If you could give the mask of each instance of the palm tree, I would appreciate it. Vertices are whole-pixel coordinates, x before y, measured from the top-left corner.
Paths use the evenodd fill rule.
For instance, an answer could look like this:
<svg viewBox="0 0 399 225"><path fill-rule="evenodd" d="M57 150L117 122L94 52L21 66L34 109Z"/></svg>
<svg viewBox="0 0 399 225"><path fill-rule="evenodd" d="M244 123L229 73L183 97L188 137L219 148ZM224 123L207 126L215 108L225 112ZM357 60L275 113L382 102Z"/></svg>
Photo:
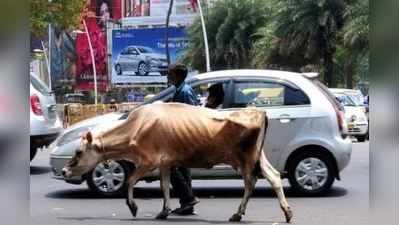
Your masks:
<svg viewBox="0 0 399 225"><path fill-rule="evenodd" d="M275 17L276 25L275 34L279 39L279 54L283 56L288 56L302 52L305 59L316 64L322 64L324 68L324 80L330 86L335 86L333 77L334 73L334 68L333 57L335 53L338 35L344 24L344 12L346 4L344 0L280 0L275 2L277 9L277 13Z"/></svg>
<svg viewBox="0 0 399 225"><path fill-rule="evenodd" d="M353 88L353 78L355 71L356 64L365 57L368 57L369 47L369 1L367 0L352 0L348 6L344 14L345 18L345 24L342 31L343 42L343 46L348 53L348 57L344 64L344 71L346 80L346 84L347 88Z"/></svg>
<svg viewBox="0 0 399 225"><path fill-rule="evenodd" d="M211 60L213 69L217 70L229 68L242 68L249 67L251 63L251 50L256 39L253 35L258 29L264 25L270 13L267 8L264 0L226 0L224 1L216 1L208 10L206 23ZM203 38L200 18L197 18L189 29L188 34L190 41L190 46L185 53L184 61L200 71L205 71L205 58Z"/></svg>

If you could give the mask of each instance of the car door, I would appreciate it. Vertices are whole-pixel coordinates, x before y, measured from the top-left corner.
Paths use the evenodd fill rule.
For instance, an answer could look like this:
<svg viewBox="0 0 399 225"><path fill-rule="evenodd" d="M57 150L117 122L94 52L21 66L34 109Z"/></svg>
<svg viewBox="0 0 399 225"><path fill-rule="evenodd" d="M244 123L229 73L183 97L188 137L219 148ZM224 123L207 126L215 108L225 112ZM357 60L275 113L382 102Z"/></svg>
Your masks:
<svg viewBox="0 0 399 225"><path fill-rule="evenodd" d="M120 53L119 57L118 62L121 67L122 71L125 70L127 70L127 63L126 65L128 58L128 49L126 48Z"/></svg>
<svg viewBox="0 0 399 225"><path fill-rule="evenodd" d="M134 47L130 47L129 50L129 71L138 71L138 68L139 58L138 54L139 56L138 50Z"/></svg>
<svg viewBox="0 0 399 225"><path fill-rule="evenodd" d="M229 106L230 110L235 110L250 106L255 106L260 109L265 110L269 120L267 132L265 141L264 150L272 165L277 166L281 155L284 151L300 132L304 124L308 121L311 110L309 98L304 92L294 85L288 82L282 80L262 78L242 79L234 79L232 91L231 102Z"/></svg>

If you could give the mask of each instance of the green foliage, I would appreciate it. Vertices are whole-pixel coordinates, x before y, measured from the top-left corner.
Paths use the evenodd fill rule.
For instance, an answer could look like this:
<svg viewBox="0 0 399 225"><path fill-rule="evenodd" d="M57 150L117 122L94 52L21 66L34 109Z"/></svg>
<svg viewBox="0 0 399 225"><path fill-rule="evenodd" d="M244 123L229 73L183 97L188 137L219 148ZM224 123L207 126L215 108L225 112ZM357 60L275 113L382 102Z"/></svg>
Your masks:
<svg viewBox="0 0 399 225"><path fill-rule="evenodd" d="M251 66L251 50L256 39L254 35L259 27L264 26L270 14L270 10L266 5L264 0L220 0L215 2L209 10L205 17L210 53L211 63L211 67L215 70L230 68L244 68ZM185 53L184 61L196 69L201 71L205 71L205 56L202 30L200 18L197 18L189 29L189 38L191 43L191 47Z"/></svg>
<svg viewBox="0 0 399 225"><path fill-rule="evenodd" d="M47 0L30 0L30 29L33 34L39 36L45 32L47 27L49 23L53 24L57 29L62 30L70 30L75 28L79 26L81 18L81 15L84 9L87 0L53 0L50 2Z"/></svg>
<svg viewBox="0 0 399 225"><path fill-rule="evenodd" d="M369 50L369 0L352 0L351 4L349 4L346 10L345 14L345 18L346 22L342 33L344 45L348 48L357 52L361 54L366 54Z"/></svg>

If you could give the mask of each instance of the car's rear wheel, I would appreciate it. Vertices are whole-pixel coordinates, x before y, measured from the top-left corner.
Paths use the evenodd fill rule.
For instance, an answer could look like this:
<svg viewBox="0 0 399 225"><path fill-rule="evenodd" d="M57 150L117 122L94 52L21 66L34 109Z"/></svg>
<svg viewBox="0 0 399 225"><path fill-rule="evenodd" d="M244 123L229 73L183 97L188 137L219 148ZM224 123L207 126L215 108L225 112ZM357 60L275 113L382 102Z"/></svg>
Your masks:
<svg viewBox="0 0 399 225"><path fill-rule="evenodd" d="M360 142L365 142L367 138L367 134L365 135L356 136L357 141Z"/></svg>
<svg viewBox="0 0 399 225"><path fill-rule="evenodd" d="M126 182L130 171L128 166L125 162L115 161L109 160L111 161L100 163L90 172L86 176L88 187L93 191L101 195L108 196L120 195L122 193L126 190L127 183Z"/></svg>
<svg viewBox="0 0 399 225"><path fill-rule="evenodd" d="M38 146L35 144L31 142L30 145L30 161L32 161L35 156L36 155Z"/></svg>
<svg viewBox="0 0 399 225"><path fill-rule="evenodd" d="M117 74L118 75L122 75L122 69L120 65L118 64L115 65L115 70Z"/></svg>
<svg viewBox="0 0 399 225"><path fill-rule="evenodd" d="M144 62L140 62L138 66L137 74L141 76L148 75L149 71L149 66Z"/></svg>
<svg viewBox="0 0 399 225"><path fill-rule="evenodd" d="M329 157L319 152L304 152L291 159L288 165L288 177L291 187L297 192L304 195L311 196L319 195L324 194L330 189L335 179L333 163Z"/></svg>

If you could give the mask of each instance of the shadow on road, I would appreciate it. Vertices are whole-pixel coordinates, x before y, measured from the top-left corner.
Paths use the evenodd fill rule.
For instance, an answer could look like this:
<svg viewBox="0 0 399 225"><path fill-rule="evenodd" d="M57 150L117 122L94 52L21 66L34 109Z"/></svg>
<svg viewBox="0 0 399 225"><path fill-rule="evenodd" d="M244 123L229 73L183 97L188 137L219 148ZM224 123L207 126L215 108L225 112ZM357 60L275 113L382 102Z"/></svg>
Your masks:
<svg viewBox="0 0 399 225"><path fill-rule="evenodd" d="M48 173L52 170L51 169L50 167L36 166L30 166L30 175L38 175Z"/></svg>
<svg viewBox="0 0 399 225"><path fill-rule="evenodd" d="M184 224L197 223L199 222L211 224L232 224L227 219L225 220L209 220L198 218L192 218L192 216L189 217L191 218L177 217L170 217L166 220L163 220L159 222L166 223L177 224L179 223ZM142 218L124 219L108 217L57 217L58 219L67 220L83 221L84 220L97 220L102 221L100 220L113 221L117 221L136 222L134 221L141 222L146 222L150 223L151 222L158 221L160 220L156 220L153 218ZM266 221L247 221L244 219L239 223L242 224L267 224L284 223L286 222Z"/></svg>
<svg viewBox="0 0 399 225"><path fill-rule="evenodd" d="M244 193L244 187L194 187L194 194L200 198L241 198ZM49 198L64 199L90 199L113 198L124 198L124 195L109 197L105 197L98 194L92 192L88 189L74 189L70 190L63 190L51 192L45 196ZM144 188L135 188L134 193L135 198L147 199L156 198L163 198L162 193L159 188L146 187ZM275 198L276 196L274 190L270 188L260 187L255 189L252 198ZM345 196L347 194L347 190L343 188L339 187L333 187L330 192L325 195L321 196L313 197L316 198L333 198ZM285 188L285 193L287 197L291 198L300 197L304 196L295 193L289 188ZM172 190L171 196L175 197Z"/></svg>

